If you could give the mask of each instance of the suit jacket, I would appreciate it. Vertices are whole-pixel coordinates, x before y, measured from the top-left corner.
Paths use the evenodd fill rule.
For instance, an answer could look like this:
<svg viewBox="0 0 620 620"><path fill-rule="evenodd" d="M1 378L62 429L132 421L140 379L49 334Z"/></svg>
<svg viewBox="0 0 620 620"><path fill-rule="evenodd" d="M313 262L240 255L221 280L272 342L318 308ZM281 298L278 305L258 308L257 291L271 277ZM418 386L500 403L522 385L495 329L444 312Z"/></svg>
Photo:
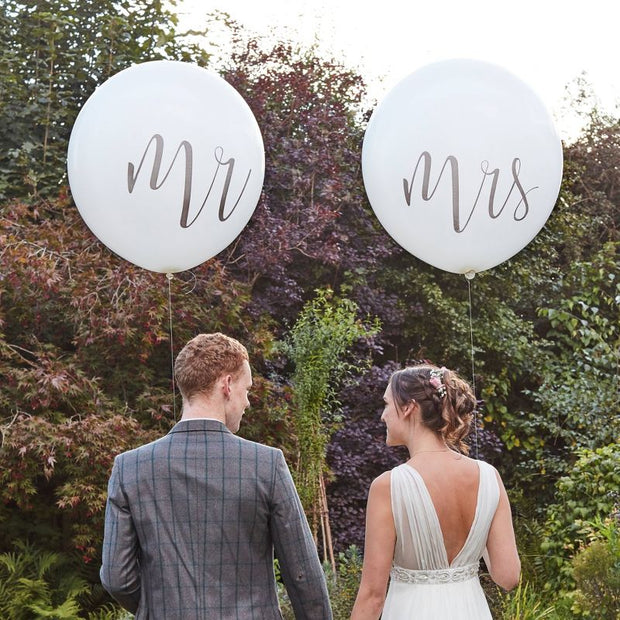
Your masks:
<svg viewBox="0 0 620 620"><path fill-rule="evenodd" d="M142 620L280 619L273 563L274 550L279 561L282 577L297 618L315 620L332 618L325 578L311 533L282 451L236 437L220 422L213 420L188 420L177 423L167 436L116 457L108 486L101 580L107 591L122 605Z"/></svg>

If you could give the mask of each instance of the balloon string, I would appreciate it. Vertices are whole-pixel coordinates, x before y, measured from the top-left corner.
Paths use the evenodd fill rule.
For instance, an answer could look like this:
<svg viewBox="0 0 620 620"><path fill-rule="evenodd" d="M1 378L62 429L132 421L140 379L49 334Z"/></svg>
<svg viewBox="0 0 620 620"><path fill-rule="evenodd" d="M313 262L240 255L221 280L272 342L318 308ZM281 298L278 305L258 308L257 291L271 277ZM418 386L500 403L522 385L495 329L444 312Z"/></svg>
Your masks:
<svg viewBox="0 0 620 620"><path fill-rule="evenodd" d="M170 345L171 365L172 388L173 406L173 417L175 422L177 421L176 402L176 388L174 372L174 355L173 332L172 305L171 282L173 278L173 273L167 273L166 275L168 282L168 298L169 320Z"/></svg>
<svg viewBox="0 0 620 620"><path fill-rule="evenodd" d="M469 315L470 337L471 362L472 384L474 395L476 395L475 367L474 356L473 320L472 299L471 278L467 278L469 303ZM479 456L478 443L478 410L476 406L474 421L474 437L475 457L477 460Z"/></svg>

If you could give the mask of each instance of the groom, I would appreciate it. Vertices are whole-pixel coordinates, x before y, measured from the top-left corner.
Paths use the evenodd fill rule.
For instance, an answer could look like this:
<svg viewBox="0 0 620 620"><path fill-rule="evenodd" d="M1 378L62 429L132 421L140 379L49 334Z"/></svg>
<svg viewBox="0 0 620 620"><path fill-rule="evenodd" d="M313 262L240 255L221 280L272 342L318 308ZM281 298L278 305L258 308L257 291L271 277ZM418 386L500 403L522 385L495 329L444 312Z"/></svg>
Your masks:
<svg viewBox="0 0 620 620"><path fill-rule="evenodd" d="M116 457L109 484L106 512L101 579L105 589L126 609L136 614L137 619L162 620L261 619L282 619L278 604L273 564L274 550L297 619L319 620L332 618L323 570L298 495L281 451L236 437L244 410L249 406L248 392L253 382L246 349L239 342L220 333L196 335L182 350L175 361L175 378L183 399L182 418L165 437Z"/></svg>

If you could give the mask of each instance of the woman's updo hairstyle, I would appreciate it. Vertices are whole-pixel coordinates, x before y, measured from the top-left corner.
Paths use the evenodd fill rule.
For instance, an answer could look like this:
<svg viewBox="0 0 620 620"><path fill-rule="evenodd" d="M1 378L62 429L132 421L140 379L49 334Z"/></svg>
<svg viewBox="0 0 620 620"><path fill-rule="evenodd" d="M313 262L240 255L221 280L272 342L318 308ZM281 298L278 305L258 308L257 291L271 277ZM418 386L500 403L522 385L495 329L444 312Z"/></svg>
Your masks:
<svg viewBox="0 0 620 620"><path fill-rule="evenodd" d="M422 422L428 428L440 434L448 446L465 454L470 451L464 440L469 434L476 404L476 398L469 385L454 372L447 369L425 364L405 368L394 373L390 380L391 391L398 411L414 401L420 406Z"/></svg>

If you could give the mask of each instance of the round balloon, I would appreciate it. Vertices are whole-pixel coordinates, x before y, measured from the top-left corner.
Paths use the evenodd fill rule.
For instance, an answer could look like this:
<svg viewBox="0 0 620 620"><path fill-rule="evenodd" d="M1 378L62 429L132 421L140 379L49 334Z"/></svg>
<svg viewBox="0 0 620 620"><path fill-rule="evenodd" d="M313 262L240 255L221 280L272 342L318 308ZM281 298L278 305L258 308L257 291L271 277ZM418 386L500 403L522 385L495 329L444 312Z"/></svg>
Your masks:
<svg viewBox="0 0 620 620"><path fill-rule="evenodd" d="M456 59L432 64L415 71L394 87L374 111L366 129L362 153L363 180L371 206L384 228L407 251L433 266L455 273L476 273L493 267L513 256L529 243L544 225L557 199L562 176L562 147L550 115L539 98L526 84L503 68L481 61Z"/></svg>
<svg viewBox="0 0 620 620"><path fill-rule="evenodd" d="M72 195L83 219L95 235L115 253L139 266L156 272L174 273L195 267L227 247L245 227L258 202L264 178L264 149L259 127L249 107L239 93L221 77L196 65L174 61L154 61L136 65L118 73L98 87L82 108L73 127L68 148L68 174Z"/></svg>

